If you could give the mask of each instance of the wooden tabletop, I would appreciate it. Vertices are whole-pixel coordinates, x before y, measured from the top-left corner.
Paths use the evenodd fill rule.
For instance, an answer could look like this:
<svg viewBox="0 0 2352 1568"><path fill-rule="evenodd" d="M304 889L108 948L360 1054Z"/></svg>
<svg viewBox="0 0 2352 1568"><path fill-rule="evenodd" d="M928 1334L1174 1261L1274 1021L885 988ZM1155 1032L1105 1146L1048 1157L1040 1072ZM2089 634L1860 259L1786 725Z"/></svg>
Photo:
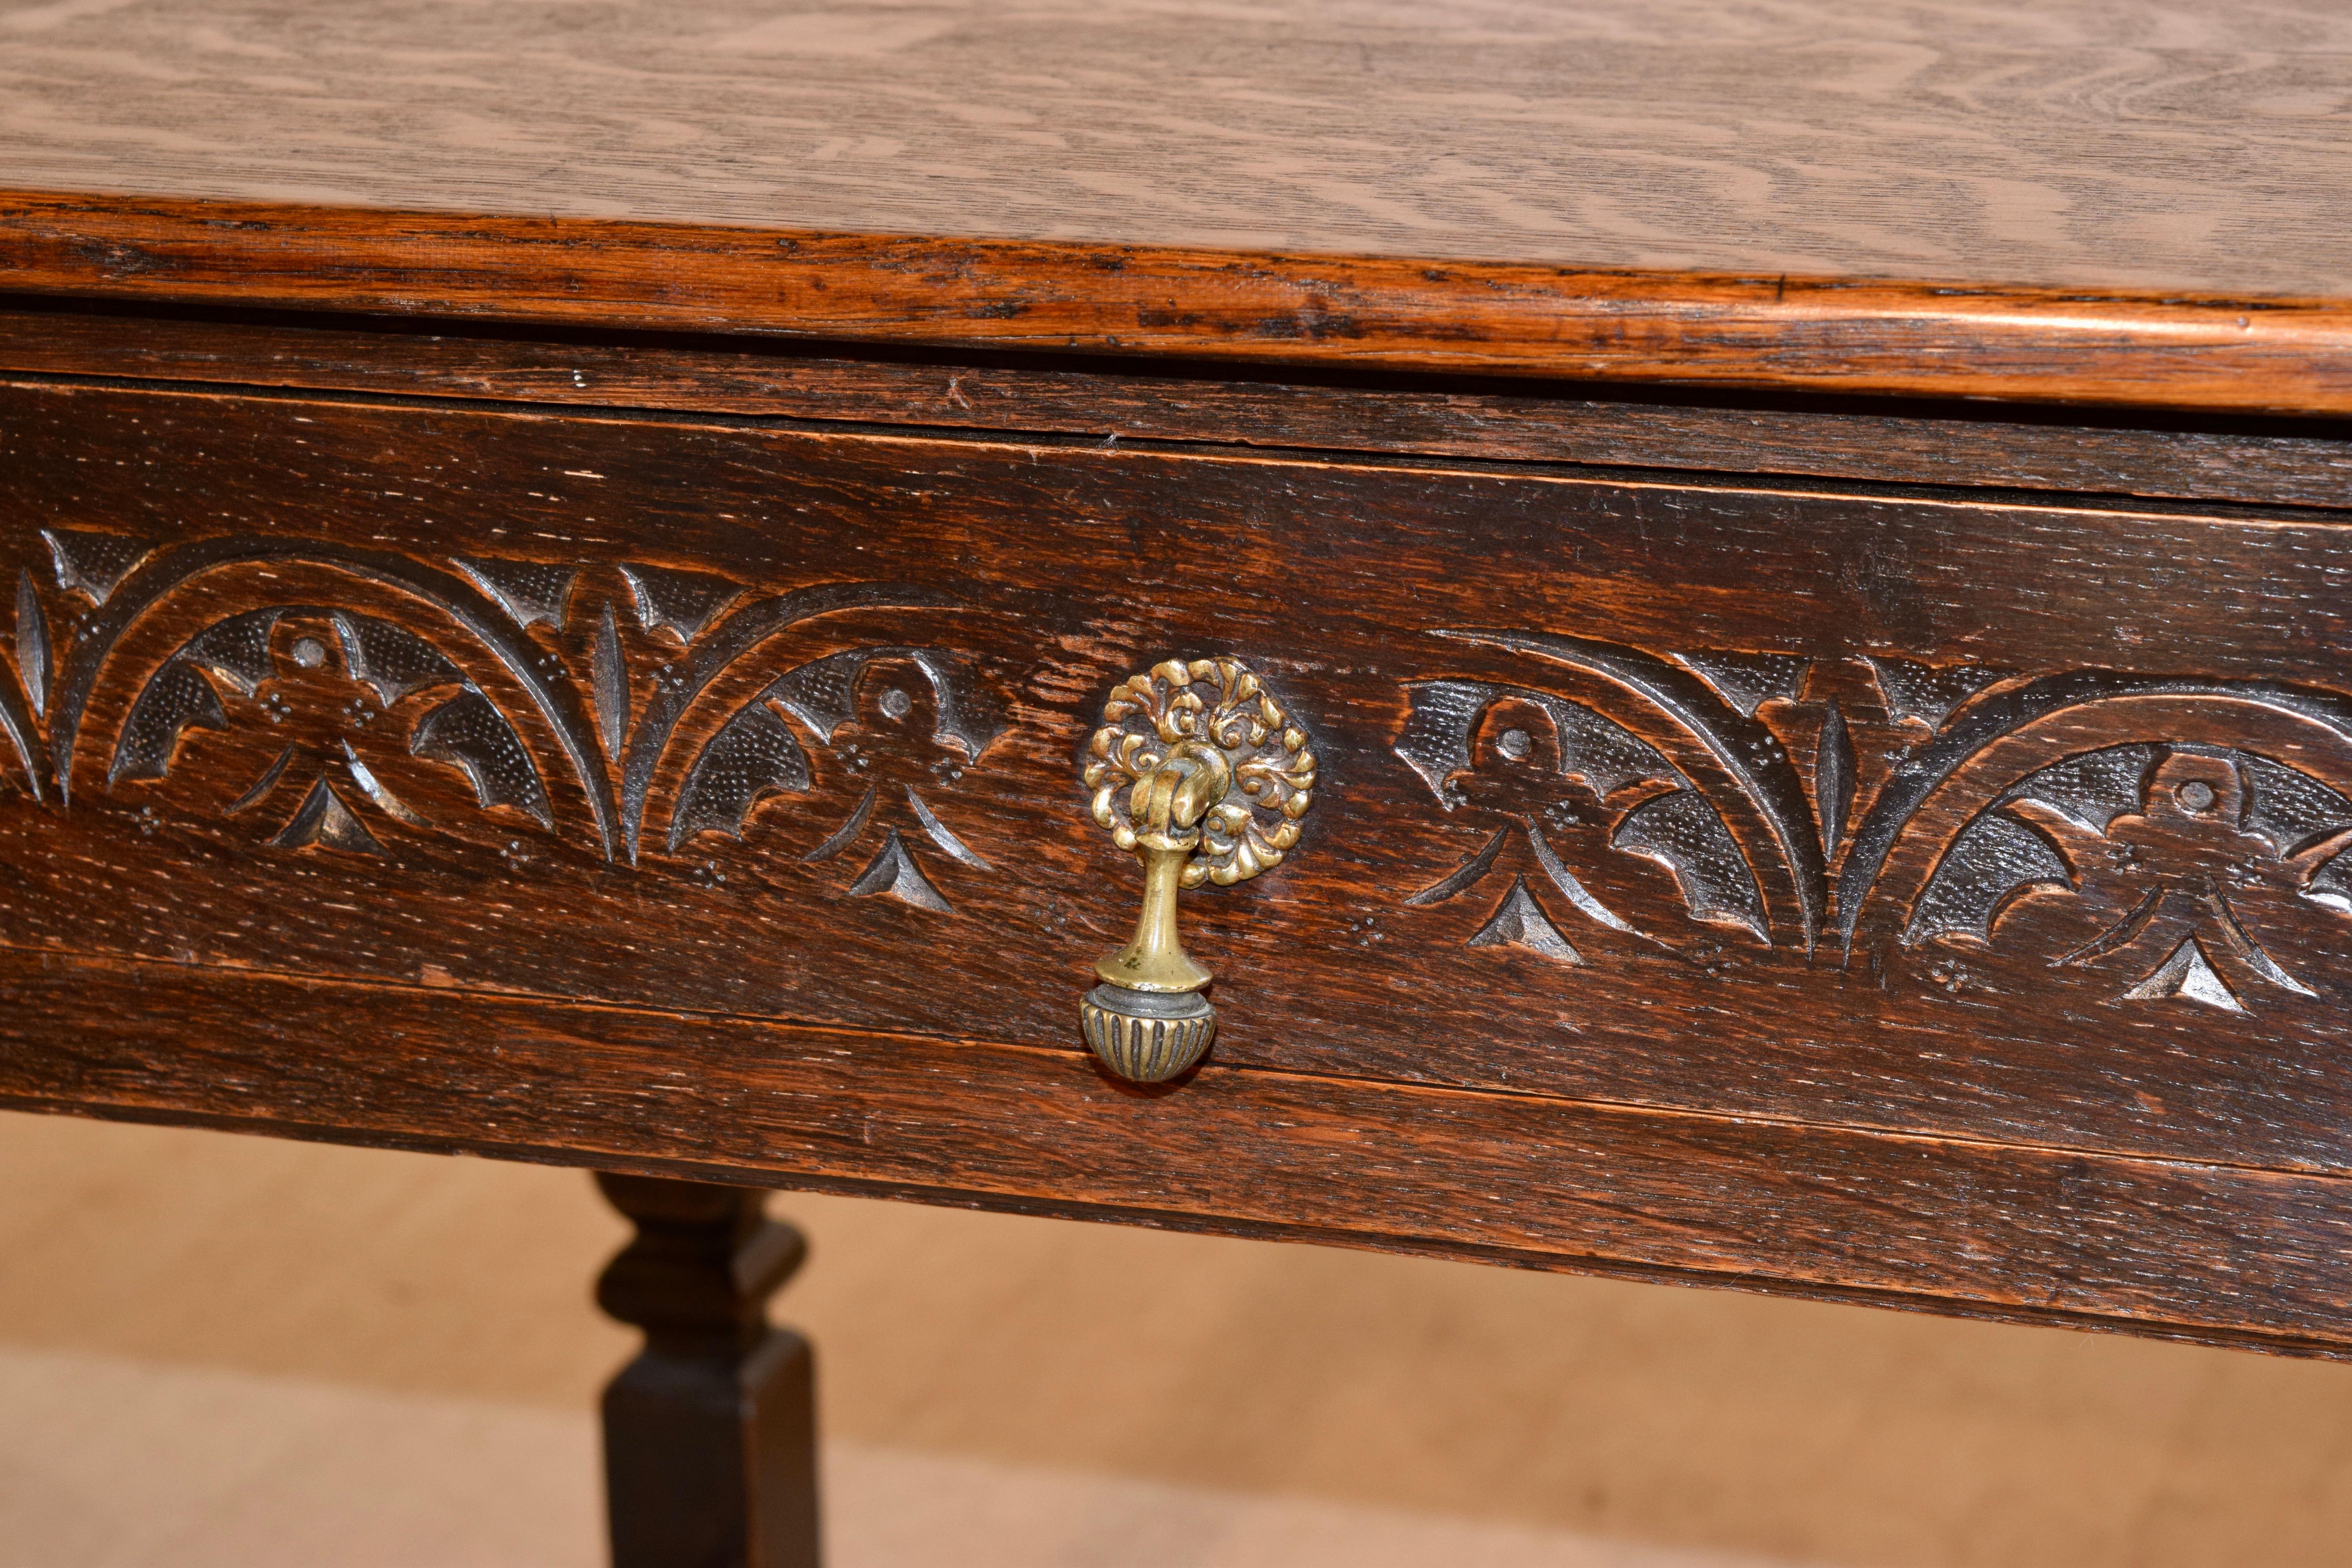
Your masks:
<svg viewBox="0 0 2352 1568"><path fill-rule="evenodd" d="M564 247L604 252L650 243L575 220L623 219L687 229L1023 242L1019 270L1055 255L1097 276L1100 321L1034 310L1018 329L894 328L899 339L1107 351L1329 358L1408 368L2323 412L2352 407L2343 301L2352 300L2352 11L2335 4L2127 0L2030 7L1842 0L1307 5L1135 0L983 4L409 5L404 0L56 0L0 9L0 180L19 192L219 199L283 215L362 209L562 221ZM1302 330L1232 329L1233 307L1181 288L1103 285L1105 247L1120 255L1340 256L1406 264L1385 281L1437 311L1403 331L1393 311L1286 283L1240 309L1252 321L1321 314ZM1591 328L1585 281L1540 285L1532 316L1503 331L1470 321L1479 299L1559 272L1695 279L1675 298L1720 301L1744 289L1737 366L1714 340L1603 353L1656 290L1622 283ZM109 245L142 255L153 235L95 221L28 240L18 203L0 260L0 287L157 294L156 267L98 266ZM613 323L866 336L869 327L707 278ZM481 302L442 282L255 301L481 314L538 292L539 255L489 281ZM1831 327L1788 322L1790 281L1839 285ZM1850 351L1913 365L1821 376L1810 360ZM237 252L253 211L205 218L216 258ZM1967 285L1975 302L1932 290L1857 296L1853 285ZM2085 374L2119 345L2142 355L2129 374ZM1510 280L1463 280L1465 261L1521 268ZM21 246L81 257L79 282ZM1203 347L1167 322L1219 316Z"/></svg>
<svg viewBox="0 0 2352 1568"><path fill-rule="evenodd" d="M1356 3L1067 0L982 5L695 0L666 5L414 5L405 0L56 0L0 13L0 163L11 185L530 215L630 217L911 235L1091 241L1617 267L2303 294L2352 294L2352 10L2326 0L1885 5L1885 0Z"/></svg>

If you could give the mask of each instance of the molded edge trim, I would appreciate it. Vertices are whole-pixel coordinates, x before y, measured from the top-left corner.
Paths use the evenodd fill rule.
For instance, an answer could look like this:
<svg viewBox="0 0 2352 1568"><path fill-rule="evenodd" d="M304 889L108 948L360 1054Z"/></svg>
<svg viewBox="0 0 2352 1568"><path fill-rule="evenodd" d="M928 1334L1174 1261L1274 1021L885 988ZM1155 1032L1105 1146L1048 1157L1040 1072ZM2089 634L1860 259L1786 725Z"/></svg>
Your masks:
<svg viewBox="0 0 2352 1568"><path fill-rule="evenodd" d="M2352 415L2352 300L2099 291L1887 279L1636 271L1069 243L898 237L598 219L516 217L121 195L0 191L0 292L565 326L756 335L852 343L1148 356L1360 370L2326 416Z"/></svg>
<svg viewBox="0 0 2352 1568"><path fill-rule="evenodd" d="M753 1184L835 1190L1780 1292L2324 1354L2347 1353L2347 1178L1748 1121L1732 1117L1205 1066L1174 1093L1139 1092L1094 1070L1081 1049L958 1041L326 976L310 977L0 947L0 1105L653 1173L672 1169Z"/></svg>
<svg viewBox="0 0 2352 1568"><path fill-rule="evenodd" d="M1170 1211L711 1164L639 1156L586 1155L470 1138L413 1136L260 1116L238 1116L0 1093L0 1111L71 1117L130 1125L189 1128L338 1146L485 1159L747 1186L789 1194L806 1193L1274 1242L1312 1245L1473 1264L1907 1311L1955 1319L2068 1330L2306 1359L2352 1362L2352 1342L2116 1318L2021 1304L1988 1305L1960 1298L1784 1281L1769 1275L1668 1270L1584 1254L1433 1243L1384 1233L1237 1220Z"/></svg>

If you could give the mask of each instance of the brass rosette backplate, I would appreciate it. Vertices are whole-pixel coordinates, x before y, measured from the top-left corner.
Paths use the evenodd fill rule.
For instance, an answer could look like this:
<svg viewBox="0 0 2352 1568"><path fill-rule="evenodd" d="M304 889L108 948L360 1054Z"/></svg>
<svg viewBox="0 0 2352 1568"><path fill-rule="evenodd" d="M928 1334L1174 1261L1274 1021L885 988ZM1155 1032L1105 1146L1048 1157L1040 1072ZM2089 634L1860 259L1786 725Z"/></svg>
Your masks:
<svg viewBox="0 0 2352 1568"><path fill-rule="evenodd" d="M1132 787L1165 763L1172 747L1204 741L1225 752L1234 787L1201 822L1202 842L1181 873L1181 887L1232 886L1276 865L1297 841L1316 782L1316 759L1305 734L1239 660L1224 658L1186 660L1170 659L1119 683L1105 704L1102 725L1092 738L1084 772L1095 817L1122 850L1137 850L1139 829L1128 807Z"/></svg>

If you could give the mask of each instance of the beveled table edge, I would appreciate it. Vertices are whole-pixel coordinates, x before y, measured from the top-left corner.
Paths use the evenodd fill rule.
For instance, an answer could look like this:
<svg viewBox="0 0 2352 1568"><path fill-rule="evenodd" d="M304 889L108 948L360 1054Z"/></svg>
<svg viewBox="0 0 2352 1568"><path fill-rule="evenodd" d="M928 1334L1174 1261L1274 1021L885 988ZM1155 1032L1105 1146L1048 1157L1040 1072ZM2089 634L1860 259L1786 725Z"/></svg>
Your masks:
<svg viewBox="0 0 2352 1568"><path fill-rule="evenodd" d="M0 191L0 293L183 305L440 318L530 326L688 331L907 347L1034 351L1342 370L2311 416L2352 416L2352 300L2077 289L1895 279L1731 275L813 231L738 226L458 214L108 194Z"/></svg>

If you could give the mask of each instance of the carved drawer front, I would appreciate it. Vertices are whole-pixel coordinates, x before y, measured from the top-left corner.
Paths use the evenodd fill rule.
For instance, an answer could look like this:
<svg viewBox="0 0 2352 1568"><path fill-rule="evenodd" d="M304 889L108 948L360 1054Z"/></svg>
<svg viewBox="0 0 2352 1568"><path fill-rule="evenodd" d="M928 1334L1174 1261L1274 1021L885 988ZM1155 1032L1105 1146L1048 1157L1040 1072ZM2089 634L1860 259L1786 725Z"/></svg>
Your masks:
<svg viewBox="0 0 2352 1568"><path fill-rule="evenodd" d="M0 395L0 529L14 595L0 852L11 944L835 1026L853 1057L864 1030L970 1037L1063 1051L1087 1074L1076 998L1136 919L1141 873L1094 822L1087 750L1117 684L1171 658L1244 663L1312 750L1316 811L1263 875L1181 895L1186 941L1218 978L1213 1061L2273 1166L2343 1169L2352 1070L2342 1058L2352 838L2351 539L2327 523L2253 514L2008 504L1422 467L22 387Z"/></svg>

